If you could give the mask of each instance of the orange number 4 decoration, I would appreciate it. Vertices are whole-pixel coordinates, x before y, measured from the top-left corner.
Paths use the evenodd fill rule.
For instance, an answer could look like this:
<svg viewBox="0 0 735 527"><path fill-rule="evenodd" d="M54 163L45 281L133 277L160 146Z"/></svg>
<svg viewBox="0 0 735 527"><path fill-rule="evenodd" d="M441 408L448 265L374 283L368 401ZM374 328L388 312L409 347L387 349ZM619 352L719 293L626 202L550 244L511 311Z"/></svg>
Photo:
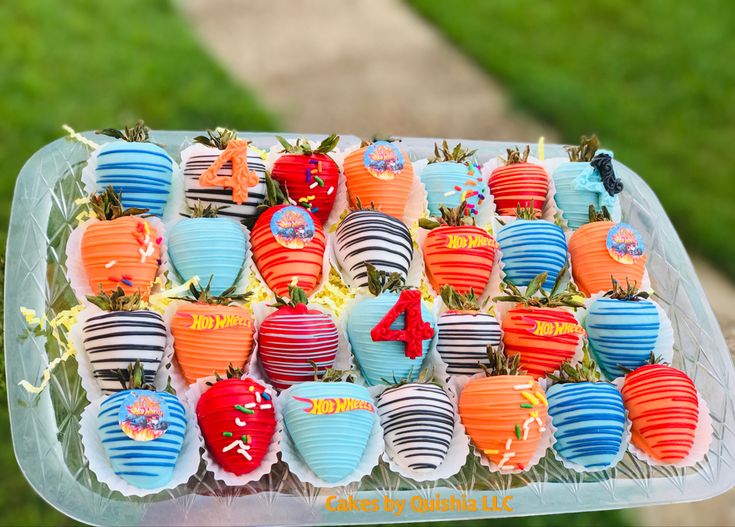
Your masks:
<svg viewBox="0 0 735 527"><path fill-rule="evenodd" d="M420 290L402 290L397 302L371 331L372 341L403 341L405 345L405 355L409 358L414 359L420 357L423 352L422 345L424 340L432 339L434 332L431 323L423 320L421 312L421 295ZM391 329L390 327L401 313L405 313L405 322L404 329Z"/></svg>
<svg viewBox="0 0 735 527"><path fill-rule="evenodd" d="M248 200L248 188L257 185L259 181L258 175L249 169L247 161L247 154L249 142L245 140L231 140L225 149L210 167L205 170L199 177L199 184L203 187L215 187L232 188L232 201L240 206ZM232 164L232 176L218 176L218 172L229 160Z"/></svg>

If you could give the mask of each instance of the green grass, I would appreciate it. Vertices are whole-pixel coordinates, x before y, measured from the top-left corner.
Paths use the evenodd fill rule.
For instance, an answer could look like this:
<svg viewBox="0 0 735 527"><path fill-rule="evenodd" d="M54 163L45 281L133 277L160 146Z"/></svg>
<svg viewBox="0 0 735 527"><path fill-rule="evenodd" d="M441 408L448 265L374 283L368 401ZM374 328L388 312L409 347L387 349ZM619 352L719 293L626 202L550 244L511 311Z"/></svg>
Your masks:
<svg viewBox="0 0 735 527"><path fill-rule="evenodd" d="M67 123L79 130L125 125L143 116L151 127L166 129L200 129L224 124L242 130L275 129L275 121L257 102L204 53L186 23L166 0L98 2L75 0L60 1L0 2L0 73L0 242L4 245L15 178L24 162L34 151L63 134L59 125ZM3 475L0 481L0 525L66 525L69 520L46 505L27 485L16 464L10 442L4 385L0 402L0 465Z"/></svg>
<svg viewBox="0 0 735 527"><path fill-rule="evenodd" d="M598 132L605 146L615 150L616 157L638 172L654 188L688 247L702 254L735 278L735 248L730 233L735 221L735 145L735 69L732 65L735 49L732 27L735 23L735 3L704 0L700 2L610 0L582 3L573 1L551 2L504 0L481 1L471 0L408 0L411 5L442 30L458 47L504 83L516 102L558 128L567 142L576 142L582 133Z"/></svg>

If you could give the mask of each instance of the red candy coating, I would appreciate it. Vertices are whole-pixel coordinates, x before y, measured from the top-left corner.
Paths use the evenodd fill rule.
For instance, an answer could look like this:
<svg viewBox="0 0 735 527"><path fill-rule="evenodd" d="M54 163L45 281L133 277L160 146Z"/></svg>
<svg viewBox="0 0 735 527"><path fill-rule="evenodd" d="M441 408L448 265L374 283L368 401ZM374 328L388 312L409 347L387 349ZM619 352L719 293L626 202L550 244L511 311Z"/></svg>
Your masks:
<svg viewBox="0 0 735 527"><path fill-rule="evenodd" d="M249 473L259 467L272 439L276 427L275 411L273 405L273 394L263 395L265 387L250 378L243 379L224 379L217 382L200 397L196 410L198 422L207 447L213 459L225 470L239 476ZM241 444L228 449L237 440L250 448L245 450L250 458L239 451ZM249 411L237 410L236 405ZM249 441L241 439L244 435L249 437ZM238 425L237 420L246 424L243 426ZM260 402L257 401L256 393L260 395Z"/></svg>
<svg viewBox="0 0 735 527"><path fill-rule="evenodd" d="M498 214L504 216L515 216L517 207L526 208L533 207L536 212L536 217L540 217L545 202L549 184L548 174L542 166L531 163L517 163L496 168L491 174L488 184L495 203Z"/></svg>
<svg viewBox="0 0 735 527"><path fill-rule="evenodd" d="M322 224L326 223L333 206L338 186L340 174L339 168L335 161L326 154L318 153L307 155L291 153L283 155L274 162L271 176L288 190L289 196L297 202L303 197L314 196L314 199L309 201L312 210L316 210L314 214ZM314 176L319 177L322 181L322 186ZM310 188L315 182L316 186ZM329 193L330 186L333 190Z"/></svg>

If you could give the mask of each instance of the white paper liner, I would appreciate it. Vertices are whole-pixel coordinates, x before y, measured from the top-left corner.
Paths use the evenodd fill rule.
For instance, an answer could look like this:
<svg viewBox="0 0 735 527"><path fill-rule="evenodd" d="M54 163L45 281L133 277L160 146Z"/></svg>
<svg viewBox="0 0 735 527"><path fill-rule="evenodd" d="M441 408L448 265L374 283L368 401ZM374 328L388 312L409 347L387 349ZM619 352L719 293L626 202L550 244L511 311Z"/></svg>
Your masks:
<svg viewBox="0 0 735 527"><path fill-rule="evenodd" d="M254 266L252 262L252 252L250 240L250 231L246 226L239 222L232 220L238 224L243 232L245 241L245 254L244 261L239 274L234 284L236 289L235 294L241 294L247 292L247 285L250 277L249 272ZM162 262L162 266L166 275L171 282L173 288L184 284L175 270L173 263L167 254L165 259ZM169 218L165 225L168 233L178 223L186 218L178 213ZM199 276L199 285L203 287L207 284L210 276ZM232 219L224 216L219 216L219 218Z"/></svg>
<svg viewBox="0 0 735 527"><path fill-rule="evenodd" d="M181 167L169 153L172 161L172 168L171 185L167 202L164 208L162 216L164 219L173 214L179 207L184 195L184 188ZM84 188L86 194L100 193L105 188L100 188L96 179L97 160L100 148L108 143L103 143L91 152L86 165L82 168L81 178Z"/></svg>
<svg viewBox="0 0 735 527"><path fill-rule="evenodd" d="M551 174L545 163L529 155L528 163L536 164L542 166L547 173L549 184L545 201L542 209L541 218L554 223L558 210L553 199L552 182ZM497 168L504 165L504 157L497 156L490 159L482 165L482 176L487 183L490 195L492 196L492 192L489 186L490 177L493 171ZM496 218L500 217L507 223L515 218L514 216L498 216L496 207L493 196L492 200L492 209Z"/></svg>
<svg viewBox="0 0 735 527"><path fill-rule="evenodd" d="M418 482L431 481L450 478L459 472L466 462L469 451L469 439L465 433L465 429L459 417L457 405L457 392L451 387L451 383L441 383L441 388L448 394L454 409L454 428L448 451L443 462L435 469L431 471L417 471L401 465L395 460L391 453L390 448L383 438L384 448L382 460L388 463L390 469L402 476ZM378 385L367 388L375 401L390 386L384 385ZM376 410L380 415L376 403Z"/></svg>
<svg viewBox="0 0 735 527"><path fill-rule="evenodd" d="M93 291L89 284L87 274L83 264L81 255L82 239L89 225L102 221L94 217L83 222L72 231L68 239L66 247L66 276L77 299L81 301L88 295L97 295L100 291ZM156 230L158 235L163 238L159 247L161 262L158 268L156 278L151 289L151 295L162 290L161 284L166 284L167 280L166 272L168 268L167 257L167 242L165 225L158 217L144 217Z"/></svg>
<svg viewBox="0 0 735 527"><path fill-rule="evenodd" d="M335 315L330 309L316 302L312 303L310 301L307 308L329 315L334 322L338 333L338 346L334 363L334 369L341 370L347 370L352 369L351 356L349 344L343 320ZM275 312L277 309L268 305L271 302L260 302L251 305L256 323L256 327L259 328L267 316ZM263 368L257 352L257 345L251 356L249 370L252 375L265 380L269 379ZM277 389L273 387L274 393L278 393Z"/></svg>
<svg viewBox="0 0 735 527"><path fill-rule="evenodd" d="M613 468L622 460L630 445L631 431L632 423L629 421L627 408L624 409L625 420L622 440L618 451L609 465L605 467L587 468L580 464L568 460L560 455L555 448L556 440L555 434L557 430L553 423L552 413L548 413L547 429L551 431L550 447L553 452L555 458L567 469L580 473L597 472L607 470ZM554 384L545 379L539 382L545 392ZM617 384L615 388L619 389Z"/></svg>
<svg viewBox="0 0 735 527"><path fill-rule="evenodd" d="M494 261L489 280L483 291L475 293L480 303L488 302L495 296L500 295L500 286L505 275L502 270L501 261L502 256L499 247L495 248ZM419 270L422 274L421 279L425 282L430 294L436 298L440 298L440 291L436 291L426 275L425 262L423 256L423 251L429 231L420 227L414 235L414 239L416 247L414 260L419 259L417 263L420 267ZM494 230L490 231L492 223L485 228L495 240ZM457 264L461 266L462 262L459 258Z"/></svg>
<svg viewBox="0 0 735 527"><path fill-rule="evenodd" d="M567 221L563 216L563 209L559 207L555 200L556 191L553 176L554 171L562 164L569 162L568 157L552 157L539 162L544 166L549 176L550 185L549 186L549 194L547 202L552 204L562 224L562 228L566 231L573 231L568 225ZM611 219L616 223L621 221L622 215L622 209L618 198L614 207L610 211Z"/></svg>
<svg viewBox="0 0 735 527"><path fill-rule="evenodd" d="M713 433L712 420L707 402L697 389L698 403L698 421L695 433L694 442L690 453L687 457L676 463L666 463L655 459L635 446L631 440L628 446L628 450L638 459L652 466L670 466L678 468L684 468L693 466L702 461L708 453L713 437ZM625 377L620 377L613 382L622 391L625 381Z"/></svg>
<svg viewBox="0 0 735 527"><path fill-rule="evenodd" d="M674 334L671 322L667 314L653 298L647 299L653 303L659 316L660 325L658 337L653 352L654 356L660 356L665 363L671 364L673 360L674 350ZM582 314L580 323L586 328L586 320L589 313L589 309L593 302L603 297L605 293L599 292L585 299L584 303L586 307ZM596 364L598 371L602 374L601 368Z"/></svg>
<svg viewBox="0 0 735 527"><path fill-rule="evenodd" d="M163 314L163 319L168 331L168 341L171 352L170 358L168 359L171 364L171 373L172 385L177 394L181 394L186 393L189 387L187 383L184 375L177 361L175 353L175 339L171 331L173 318L180 307L193 304L185 300L172 300L167 306ZM246 375L254 375L259 379L263 379L262 375L255 374L251 374L254 358L257 350L258 334L258 325L254 323L253 348L243 369ZM247 305L236 304L247 309Z"/></svg>
<svg viewBox="0 0 735 527"><path fill-rule="evenodd" d="M80 377L82 386L86 393L87 400L91 402L104 397L102 389L94 376L94 372L88 355L85 348L83 329L85 324L91 317L105 313L102 309L90 303L86 299L81 302L86 306L78 315L76 321L70 330L69 335L72 344L77 351L76 355L77 363L77 371ZM172 366L166 368L166 364L171 364L173 356L173 343L168 324L166 324L167 342L154 382L155 389L163 391L170 381L177 393L181 393L186 384L178 369Z"/></svg>
<svg viewBox="0 0 735 527"><path fill-rule="evenodd" d="M495 304L495 313L496 319L501 323L501 335L502 333L502 322L510 310L518 304L516 304L509 302L499 302ZM580 335L579 341L573 357L568 361L573 365L575 365L582 361L584 354L584 346L586 342L586 335ZM577 324L582 325L583 308L575 310L571 308L556 308L558 309L562 309L573 314ZM558 369L550 373L553 375L557 375L561 372ZM505 346L501 339L501 351L504 351ZM545 378L546 377L538 377L537 382Z"/></svg>
<svg viewBox="0 0 735 527"><path fill-rule="evenodd" d="M263 385L272 396L272 400L275 416L276 426L268 448L258 467L249 473L239 476L227 471L216 462L209 451L197 420L194 424L197 436L203 448L202 458L204 459L207 470L213 474L214 478L230 486L241 486L258 480L263 476L270 473L272 466L278 462L278 456L283 428L283 420L280 407L276 395L276 390L270 385L257 376L250 374L244 374L241 379L250 378ZM183 402L187 407L189 413L196 415L196 408L200 398L210 387L205 383L217 381L214 376L198 379L198 380L190 385L183 398Z"/></svg>
<svg viewBox="0 0 735 527"><path fill-rule="evenodd" d="M89 467L95 474L98 480L109 487L113 491L117 491L126 496L145 496L155 494L168 489L173 489L180 485L184 484L197 472L200 462L199 449L201 445L195 425L196 418L182 401L186 413L187 425L180 453L177 459L171 480L164 486L154 489L143 489L133 486L121 477L115 474L99 436L97 425L97 415L105 398L99 398L88 405L82 413L80 420L80 427L79 431L85 456L89 463Z"/></svg>
<svg viewBox="0 0 735 527"><path fill-rule="evenodd" d="M551 445L552 437L551 431L548 425L549 417L547 414L547 419L544 424L545 430L542 434L536 450L526 466L522 469L506 470L498 469L497 465L489 460L475 445L469 433L466 433L469 437L471 445L471 452L478 458L480 463L491 471L504 474L519 474L527 471L536 465L546 454ZM458 396L464 388L472 379L479 378L485 378L485 372L480 372L472 376L464 376L454 379L457 390Z"/></svg>
<svg viewBox="0 0 735 527"><path fill-rule="evenodd" d="M414 175L410 192L407 198L406 205L401 221L411 228L415 228L428 206L427 192L420 180L419 172L426 164L421 160L411 162L414 171ZM349 210L349 203L346 185L346 178L343 177L345 191L343 196L338 195L333 211L338 210L337 218L341 216L341 211ZM341 156L341 168L344 168L344 159L352 152L360 148L359 144L347 148L339 153ZM363 207L368 207L369 203L363 202ZM419 170L416 167L416 163L419 163ZM397 148L401 149L399 143ZM333 217L330 216L330 223Z"/></svg>
<svg viewBox="0 0 735 527"><path fill-rule="evenodd" d="M364 477L370 474L379 461L380 457L383 453L383 432L377 411L374 416L372 427L363 456L355 469L351 474L339 481L330 483L321 479L310 469L297 450L285 426L281 442L281 459L288 465L290 472L303 482L321 488L332 488L344 486L359 481ZM289 396L294 386L280 393L279 398L282 409L285 401Z"/></svg>

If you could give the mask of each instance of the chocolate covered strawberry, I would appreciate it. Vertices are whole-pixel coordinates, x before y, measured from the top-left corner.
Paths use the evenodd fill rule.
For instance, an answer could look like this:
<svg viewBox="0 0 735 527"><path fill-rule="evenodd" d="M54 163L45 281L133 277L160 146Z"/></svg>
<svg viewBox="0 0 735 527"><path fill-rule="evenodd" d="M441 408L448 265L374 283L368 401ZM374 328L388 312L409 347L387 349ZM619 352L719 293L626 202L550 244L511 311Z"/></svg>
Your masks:
<svg viewBox="0 0 735 527"><path fill-rule="evenodd" d="M122 194L122 205L126 208L147 209L151 215L162 216L170 195L173 167L173 160L162 147L149 141L149 128L140 120L133 126L121 130L109 128L98 131L97 133L113 137L115 141L102 145L96 153L96 163L95 174L98 188L114 187L115 191Z"/></svg>
<svg viewBox="0 0 735 527"><path fill-rule="evenodd" d="M226 471L239 476L250 473L259 467L272 441L276 426L276 417L272 394L260 383L249 377L244 377L241 370L230 367L227 371L227 378L219 378L201 395L196 408L197 419L207 448L215 462Z"/></svg>
<svg viewBox="0 0 735 527"><path fill-rule="evenodd" d="M383 271L378 271L372 266L368 266L369 290L372 296L361 299L350 310L347 319L346 328L353 354L367 383L371 385L380 384L384 379L401 378L412 378L417 375L430 348L434 333L434 323L432 315L422 301L420 290L405 288L403 278L397 273L388 274Z"/></svg>
<svg viewBox="0 0 735 527"><path fill-rule="evenodd" d="M454 148L450 149L445 139L440 148L438 144L434 144L434 157L429 160L427 165L421 173L421 180L427 191L429 216L441 216L441 206L450 209L458 207L463 202L467 202L467 214L477 214L479 205L484 201L487 193L480 170L480 166L471 161L477 150L468 150L463 148L461 144L457 144Z"/></svg>
<svg viewBox="0 0 735 527"><path fill-rule="evenodd" d="M320 479L328 483L338 483L351 475L363 459L377 416L372 398L366 387L351 383L349 378L342 382L342 372L331 371L319 381L306 382L294 386L281 397L285 427L299 456Z"/></svg>
<svg viewBox="0 0 735 527"><path fill-rule="evenodd" d="M558 370L564 362L572 360L586 331L578 322L571 310L585 307L580 300L579 293L571 282L562 290L562 283L566 272L561 272L550 292L545 291L541 286L547 278L545 272L538 276L531 282L523 294L513 283L506 281L503 287L503 295L493 298L497 302L510 302L515 304L505 315L502 320L504 352L510 357L519 355L520 367L535 378L541 378Z"/></svg>
<svg viewBox="0 0 735 527"><path fill-rule="evenodd" d="M155 489L167 485L173 476L186 434L187 422L184 406L175 395L164 391L158 391L144 382L144 372L140 361L129 365L122 391L108 396L102 400L97 417L97 427L99 438L115 474L134 486L143 489Z"/></svg>
<svg viewBox="0 0 735 527"><path fill-rule="evenodd" d="M496 346L500 343L501 335L500 325L495 317L489 313L482 312L478 300L472 291L466 294L459 293L449 286L444 286L441 291L441 297L448 310L440 315L437 321L437 350L446 367L447 375L472 375L481 371L482 366L489 366L487 351L487 345Z"/></svg>
<svg viewBox="0 0 735 527"><path fill-rule="evenodd" d="M520 370L518 356L507 357L489 347L488 352L491 366L485 370L485 376L472 378L464 387L459 398L459 415L473 444L492 464L497 470L508 473L520 472L528 469L537 456L540 448L545 448L544 444L547 421L547 402L543 389L532 376L526 375Z"/></svg>
<svg viewBox="0 0 735 527"><path fill-rule="evenodd" d="M585 295L589 296L609 289L611 277L618 282L642 283L647 259L644 242L639 232L631 225L624 223L614 223L606 207L602 207L602 211L598 213L593 206L589 206L589 223L583 225L573 233L569 240L568 246L575 283Z"/></svg>
<svg viewBox="0 0 735 527"><path fill-rule="evenodd" d="M127 376L129 365L139 361L143 369L143 383L153 384L167 344L167 333L163 318L159 313L145 308L138 292L126 296L123 289L119 288L110 294L103 292L96 296L87 296L87 300L101 309L103 313L88 318L83 325L84 348L96 379L104 395L120 391L120 372Z"/></svg>
<svg viewBox="0 0 735 527"><path fill-rule="evenodd" d="M368 285L367 264L371 264L380 271L399 273L403 278L407 278L414 252L414 244L409 228L396 218L373 208L364 208L358 197L354 209L349 212L339 224L334 235L334 254L337 262L349 285L356 287L364 287Z"/></svg>
<svg viewBox="0 0 735 527"><path fill-rule="evenodd" d="M311 380L314 375L314 367L319 378L328 370L333 367L339 343L338 331L334 321L330 315L308 307L308 300L303 290L295 286L289 286L289 300L279 297L273 305L277 310L266 317L260 325L258 333L258 356L270 383L280 391L294 384Z"/></svg>
<svg viewBox="0 0 735 527"><path fill-rule="evenodd" d="M555 190L554 199L570 229L577 229L589 221L588 207L593 206L598 212L604 206L612 210L617 203L617 196L623 189L623 183L615 174L612 161L612 152L600 149L599 141L595 135L589 138L583 136L579 146L564 147L569 157L569 162L560 164L552 174Z"/></svg>
<svg viewBox="0 0 735 527"><path fill-rule="evenodd" d="M626 376L621 390L625 406L632 424L632 444L657 462L669 464L675 464L684 460L693 452L699 419L699 396L692 380L683 372L665 364L660 364L652 357L651 363L637 368Z"/></svg>
<svg viewBox="0 0 735 527"><path fill-rule="evenodd" d="M626 428L626 415L622 397L616 386L601 380L594 361L590 359L589 354L585 352L582 362L574 366L568 363L564 363L558 376L550 375L555 384L547 389L548 412L554 426L556 442L553 447L561 458L588 471L608 469L615 465L622 457L623 439Z"/></svg>
<svg viewBox="0 0 735 527"><path fill-rule="evenodd" d="M423 228L429 230L423 245L423 253L427 277L435 291L439 292L447 284L462 294L472 291L479 295L484 291L490 279L495 259L496 241L486 230L476 225L474 220L468 213L467 204L464 200L458 207L451 209L441 206L441 217L434 220L422 218L418 224Z"/></svg>
<svg viewBox="0 0 735 527"><path fill-rule="evenodd" d="M251 234L251 244L254 263L269 288L278 296L286 296L290 285L295 277L298 286L309 296L315 291L321 279L326 240L321 222L310 212L303 207L290 204L287 196L275 180L266 177L267 195L264 203L266 207L256 221Z"/></svg>
<svg viewBox="0 0 735 527"><path fill-rule="evenodd" d="M297 139L294 144L289 143L284 137L276 136L283 148L282 155L274 162L271 174L272 178L277 181L285 188L292 199L302 204L316 216L322 224L326 224L333 206L339 182L340 174L339 166L329 154L335 150L340 138L335 134L331 134L322 141L316 148L312 147L307 139Z"/></svg>
<svg viewBox="0 0 735 527"><path fill-rule="evenodd" d="M147 300L160 265L162 237L151 223L137 214L147 213L146 209L123 208L120 194L109 186L103 193L90 195L90 205L94 218L87 226L81 241L81 259L90 289L95 292L102 290L107 293L111 293L119 287L128 295L139 291L143 300Z"/></svg>
<svg viewBox="0 0 735 527"><path fill-rule="evenodd" d="M497 214L504 216L511 216L515 215L517 208L533 208L536 217L540 217L545 203L549 185L549 177L542 165L528 162L530 149L528 145L522 153L516 148L507 150L507 157L504 165L494 169L490 176L488 183L490 190L495 202Z"/></svg>
<svg viewBox="0 0 735 527"><path fill-rule="evenodd" d="M387 454L400 466L416 472L429 472L435 470L444 462L452 439L456 417L454 407L446 391L423 374L414 382L404 381L394 384L378 395L376 402L386 445Z"/></svg>
<svg viewBox="0 0 735 527"><path fill-rule="evenodd" d="M171 321L171 333L174 340L174 351L177 362L189 384L199 379L217 373L223 374L230 364L243 369L253 348L255 327L251 310L236 303L248 300L249 294L235 294L234 286L218 296L210 295L210 283L202 289L192 284L189 292L190 296L182 299L188 301L176 309Z"/></svg>

